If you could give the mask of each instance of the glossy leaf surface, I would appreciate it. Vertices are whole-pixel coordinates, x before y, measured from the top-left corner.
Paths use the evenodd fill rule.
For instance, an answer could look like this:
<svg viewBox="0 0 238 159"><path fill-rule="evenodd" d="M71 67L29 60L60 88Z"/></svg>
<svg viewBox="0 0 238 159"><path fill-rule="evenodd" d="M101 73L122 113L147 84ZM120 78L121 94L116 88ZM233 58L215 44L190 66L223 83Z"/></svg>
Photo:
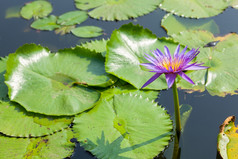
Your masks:
<svg viewBox="0 0 238 159"><path fill-rule="evenodd" d="M86 150L90 151L92 153L98 158L152 158L164 149L170 139L172 127L172 123L166 111L155 103L140 96L139 94L135 95L130 95L129 93L122 95L116 95L110 100L103 100L95 107L91 110L76 117L74 123L75 124L73 128L77 135L77 138Z"/></svg>
<svg viewBox="0 0 238 159"><path fill-rule="evenodd" d="M88 38L93 37L97 37L101 35L102 35L102 31L103 31L100 27L92 26L81 26L83 27L78 27L74 29L71 30L71 31L75 36L79 37Z"/></svg>
<svg viewBox="0 0 238 159"><path fill-rule="evenodd" d="M185 17L198 18L202 18L211 17L217 15L221 13L229 6L232 1L233 0L225 0L227 1L221 0L208 0L210 1L204 0L180 0L166 0L161 3L160 8L167 11L180 16Z"/></svg>
<svg viewBox="0 0 238 159"><path fill-rule="evenodd" d="M28 20L32 18L32 17L36 19L39 18L45 17L51 13L53 9L51 4L47 1L43 0L38 0L28 3L23 7L22 8L20 12L21 16L26 19L28 19Z"/></svg>
<svg viewBox="0 0 238 159"><path fill-rule="evenodd" d="M158 49L163 51L166 44L171 51L172 54L178 45L171 40L163 38L159 39L147 29L143 29L140 25L127 24L122 26L119 30L115 30L112 34L110 40L107 44L107 50L105 67L107 72L110 73L131 84L135 87L139 89L156 73L147 71L144 67L139 64L144 63L149 63L144 57L146 53L152 55L151 51ZM146 87L148 89L152 89L159 90L167 88L167 85L164 74L159 77L159 78Z"/></svg>
<svg viewBox="0 0 238 159"><path fill-rule="evenodd" d="M49 53L48 49L32 44L26 44L18 49L15 54L10 54L7 64L6 82L8 86L10 99L19 103L28 111L51 115L74 115L92 107L97 100L99 99L100 93L90 88L85 87L85 85L90 86L94 86L105 87L114 83L113 79L104 71L104 58L100 55L81 48L59 50L59 53Z"/></svg>
<svg viewBox="0 0 238 159"><path fill-rule="evenodd" d="M211 67L206 70L192 71L187 73L195 83L195 85L190 84L181 80L179 84L178 83L179 87L186 89L191 89L201 91L205 91L205 87L211 95L215 95L224 96L227 94L236 94L236 90L238 90L238 67L233 67L237 65L238 58L238 54L235 53L238 48L237 44L238 42L238 35L234 33L229 34L223 37L214 37L212 33L205 31L184 31L179 34L173 35L173 38L180 43L189 46L189 48L199 48L200 53L197 57L196 61L199 63L204 63L204 67L205 66ZM218 40L220 42L213 43ZM209 47L203 47L205 46L211 46Z"/></svg>
<svg viewBox="0 0 238 159"><path fill-rule="evenodd" d="M55 133L55 134L49 136L36 138L18 138L6 137L1 135L0 138L0 158L13 159L27 159L31 158L46 159L61 159L67 157L69 157L73 152L74 148L74 144L70 142L70 139L73 138L73 134L71 130L63 130L63 131Z"/></svg>
<svg viewBox="0 0 238 159"><path fill-rule="evenodd" d="M162 0L145 0L147 1L141 0L96 0L98 1L92 0L75 0L76 7L79 9L86 10L92 9L88 14L92 17L98 19L113 21L114 20L127 20L130 18L135 18L149 13L156 9L161 1Z"/></svg>

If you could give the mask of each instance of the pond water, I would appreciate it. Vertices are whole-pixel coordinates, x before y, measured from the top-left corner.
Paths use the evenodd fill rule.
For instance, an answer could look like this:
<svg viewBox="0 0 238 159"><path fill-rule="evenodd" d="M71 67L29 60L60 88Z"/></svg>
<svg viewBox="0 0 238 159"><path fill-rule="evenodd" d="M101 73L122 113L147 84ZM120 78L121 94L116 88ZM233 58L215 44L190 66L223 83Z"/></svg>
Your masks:
<svg viewBox="0 0 238 159"><path fill-rule="evenodd" d="M191 105L193 109L180 140L181 152L180 159L209 159L216 158L217 152L216 145L217 147L217 136L219 132L219 127L228 116L233 115L238 116L238 95L222 97L212 96L205 92L201 93L197 92L190 94L183 91L179 90L180 104L187 104ZM52 51L56 51L60 49L72 47L83 42L91 40L92 39L78 38L71 34L63 35L57 35L52 31L37 31L30 28L32 20L28 21L20 18L5 19L5 12L8 7L20 6L29 1L10 0L12 1L2 1L0 7L0 52L1 56L6 56L10 53L15 52L16 49L26 43L35 43L47 47ZM158 9L153 12L153 13L131 20L116 22L106 22L93 19L89 19L80 25L95 25L104 29L104 35L97 38L98 39L105 38L105 39L109 38L113 30L118 28L122 25L131 22L135 24L139 24L150 30L159 37L167 36L165 30L159 26L161 21L166 12ZM238 22L237 18L238 14L238 10L228 8L225 12L217 16L208 19L213 19L219 27L221 36L232 32L238 33ZM51 0L54 9L52 14L59 15L68 11L76 10L75 9L73 0ZM159 97L159 103L163 105L167 109L170 114L173 114L173 110L172 89L166 91L162 91ZM81 147L77 146L75 152L71 158L74 159L78 158L83 159L95 158L89 153L84 151Z"/></svg>

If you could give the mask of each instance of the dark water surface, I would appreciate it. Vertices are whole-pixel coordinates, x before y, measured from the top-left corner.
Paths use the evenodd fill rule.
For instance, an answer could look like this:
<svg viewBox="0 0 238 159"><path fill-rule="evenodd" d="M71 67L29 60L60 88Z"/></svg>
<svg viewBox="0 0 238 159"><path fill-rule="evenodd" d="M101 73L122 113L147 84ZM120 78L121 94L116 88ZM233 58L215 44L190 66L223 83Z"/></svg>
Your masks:
<svg viewBox="0 0 238 159"><path fill-rule="evenodd" d="M219 132L219 127L228 116L233 115L238 116L238 95L232 96L229 95L224 98L223 97L211 96L206 92L200 93L197 92L189 94L179 90L180 104L190 104L193 108L192 112L185 128L183 136L181 138L181 159L212 159L216 158L216 154L217 136ZM16 49L26 43L35 43L47 47L52 51L56 51L60 49L72 47L82 42L89 41L89 39L78 38L71 34L62 36L54 34L54 31L37 31L30 28L30 25L33 20L28 21L20 18L5 19L5 12L8 7L20 6L29 1L23 0L15 0L5 1L1 0L0 5L0 56L6 56L10 53L15 52ZM80 25L96 25L101 27L104 29L105 35L98 37L97 39L105 38L105 39L109 38L113 30L118 28L122 25L130 22L142 25L150 30L159 37L166 36L166 33L164 29L160 27L160 22L166 12L158 9L150 14L132 20L116 22L109 22L101 21L89 18L86 22L84 22ZM214 19L218 25L220 30L220 35L224 35L233 32L238 33L238 10L228 8L225 12L210 19ZM53 14L57 16L66 12L69 11L75 10L74 4L74 0L49 0L53 5ZM173 114L173 109L172 90L162 91L158 101L167 109L170 114ZM86 152L78 146L75 152L71 158L74 159L89 159L94 158L91 154Z"/></svg>

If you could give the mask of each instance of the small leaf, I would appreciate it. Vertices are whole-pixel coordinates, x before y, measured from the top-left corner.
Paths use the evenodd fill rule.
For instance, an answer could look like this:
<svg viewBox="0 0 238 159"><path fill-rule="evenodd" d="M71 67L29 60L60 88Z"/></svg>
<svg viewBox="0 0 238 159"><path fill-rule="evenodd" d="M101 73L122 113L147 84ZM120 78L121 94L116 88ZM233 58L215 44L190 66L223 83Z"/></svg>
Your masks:
<svg viewBox="0 0 238 159"><path fill-rule="evenodd" d="M18 49L15 54L10 54L7 63L6 83L9 89L9 96L11 100L19 103L28 111L49 115L73 115L79 113L92 107L99 98L100 97L100 93L91 88L85 86L91 86L106 87L113 84L116 80L115 78L105 72L104 63L104 58L99 54L94 53L88 50L81 48L68 49L60 50L59 53L50 53L49 50L38 45L32 44L26 44Z"/></svg>
<svg viewBox="0 0 238 159"><path fill-rule="evenodd" d="M161 26L165 28L167 31L167 33L168 35L177 34L182 31L189 30L197 30L195 29L203 30L207 30L213 33L214 34L218 34L219 32L219 28L217 24L216 24L214 20L202 19L191 19L179 17L175 16L171 14L166 14L168 15L165 15L161 22ZM174 27L175 26L177 27Z"/></svg>
<svg viewBox="0 0 238 159"><path fill-rule="evenodd" d="M127 20L130 18L134 18L147 14L151 12L157 8L161 1L162 0L145 0L147 1L141 0L96 0L98 1L92 0L75 0L76 7L79 9L85 10L94 9L88 12L88 14L92 17L98 19L113 21L114 20Z"/></svg>
<svg viewBox="0 0 238 159"><path fill-rule="evenodd" d="M55 29L60 28L60 25L56 24L57 17L53 15L51 15L51 16L43 18L44 19L39 19L33 22L31 25L32 28L40 30L48 30L50 31Z"/></svg>
<svg viewBox="0 0 238 159"><path fill-rule="evenodd" d="M29 20L30 19L33 17L36 19L38 18L42 18L47 16L51 13L53 9L51 3L47 2L49 1L39 0L38 0L28 3L23 7L22 8L20 12L21 16L24 18Z"/></svg>
<svg viewBox="0 0 238 159"><path fill-rule="evenodd" d="M98 53L101 53L105 58L106 50L106 45L109 40L110 39L104 40L106 39L102 39L100 40L96 40L84 43L81 44L80 47L86 48L92 51L94 51Z"/></svg>
<svg viewBox="0 0 238 159"><path fill-rule="evenodd" d="M220 132L218 136L218 140L217 149L222 158L223 159L236 159L238 156L238 127L236 127L234 123L235 123L235 116L229 116L220 127Z"/></svg>
<svg viewBox="0 0 238 159"><path fill-rule="evenodd" d="M20 11L21 7L19 6L13 6L15 7L11 7L7 8L5 15L6 20L7 19L12 18L18 18L22 15L20 15Z"/></svg>
<svg viewBox="0 0 238 159"><path fill-rule="evenodd" d="M74 148L74 144L70 142L70 139L73 138L73 134L71 130L67 129L49 136L36 138L18 138L6 137L2 135L0 137L0 150L1 158L8 159L28 159L33 158L56 159L60 159L68 157L72 155Z"/></svg>
<svg viewBox="0 0 238 159"><path fill-rule="evenodd" d="M72 25L79 24L85 21L88 17L87 12L83 11L73 11L65 13L64 14L58 17L57 23L61 25Z"/></svg>
<svg viewBox="0 0 238 159"><path fill-rule="evenodd" d="M15 103L9 102L4 102L0 101L0 132L9 136L26 137L31 137L42 136L52 134L57 131L61 130L68 127L74 118L70 117L54 117L48 116L32 113L27 112L19 105Z"/></svg>
<svg viewBox="0 0 238 159"><path fill-rule="evenodd" d="M221 0L208 0L210 1L204 0L165 0L160 4L160 8L166 11L183 17L200 18L204 18L211 17L217 15L221 13L229 6L232 1L233 0L225 0L227 1Z"/></svg>
<svg viewBox="0 0 238 159"><path fill-rule="evenodd" d="M77 138L86 150L90 151L92 153L98 158L121 158L125 159L134 158L136 159L141 158L152 158L162 151L168 143L171 134L172 124L166 111L155 103L142 97L140 99L140 94L134 95L127 94L121 95L116 95L110 100L103 99L100 103L91 110L76 117L75 118L73 130L77 134Z"/></svg>
<svg viewBox="0 0 238 159"><path fill-rule="evenodd" d="M55 33L57 34L64 35L71 32L71 30L75 28L75 25L71 25L73 26L63 26L57 29L55 29Z"/></svg>
<svg viewBox="0 0 238 159"><path fill-rule="evenodd" d="M78 27L70 31L75 35L75 36L80 37L86 38L95 37L102 35L102 31L104 31L100 28L95 26L81 26L83 27Z"/></svg>

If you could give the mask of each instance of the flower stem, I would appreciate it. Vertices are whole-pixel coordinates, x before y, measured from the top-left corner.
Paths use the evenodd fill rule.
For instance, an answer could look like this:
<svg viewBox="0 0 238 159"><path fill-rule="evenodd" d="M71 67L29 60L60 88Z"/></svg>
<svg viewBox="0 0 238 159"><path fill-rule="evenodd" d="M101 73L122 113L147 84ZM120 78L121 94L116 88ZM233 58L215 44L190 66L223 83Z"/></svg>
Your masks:
<svg viewBox="0 0 238 159"><path fill-rule="evenodd" d="M179 101L177 88L176 83L175 81L172 87L173 89L174 106L175 114L176 128L176 132L178 135L178 137L181 131L181 127L180 116Z"/></svg>

